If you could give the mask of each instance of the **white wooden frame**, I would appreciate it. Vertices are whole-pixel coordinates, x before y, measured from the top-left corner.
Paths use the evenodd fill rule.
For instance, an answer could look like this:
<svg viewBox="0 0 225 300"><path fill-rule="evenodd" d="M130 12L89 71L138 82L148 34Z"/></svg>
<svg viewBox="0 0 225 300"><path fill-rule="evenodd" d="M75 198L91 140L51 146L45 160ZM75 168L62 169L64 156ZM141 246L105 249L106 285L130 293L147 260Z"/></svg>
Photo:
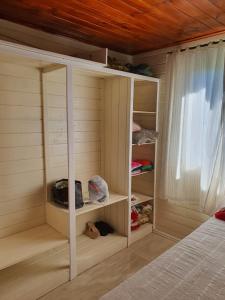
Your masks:
<svg viewBox="0 0 225 300"><path fill-rule="evenodd" d="M130 94L131 92L130 99L130 121L129 119L130 125L130 130L128 139L129 151L129 179L128 186L129 190L128 195L128 202L129 200L128 207L128 247L129 247L131 239L131 229L130 231L131 225L131 199L132 193L131 189L132 189L131 185L132 185L131 171L132 153L132 137L133 111L134 92L134 78L132 78L131 81L131 85Z"/></svg>
<svg viewBox="0 0 225 300"><path fill-rule="evenodd" d="M158 165L157 167L158 157L158 140L156 140L155 147L155 166L154 173L155 171L154 177L155 175L154 182L154 194L153 211L153 230L155 230L156 225L155 227L156 212L157 204L156 206L157 188L157 171ZM159 96L160 82L157 82L157 91L156 108L156 130L158 133L159 129L159 125L158 123L159 115Z"/></svg>
<svg viewBox="0 0 225 300"><path fill-rule="evenodd" d="M154 177L153 190L154 190L153 195L153 221L150 227L147 227L147 224L142 225L142 233L140 233L140 230L135 231L133 236L131 233L131 230L129 230L128 239L128 246L132 243L142 238L146 235L153 231L155 229L156 205L156 198L157 194L156 189L157 181L156 183L157 177L157 139L155 143L154 157L155 159ZM131 120L130 129L130 149L132 149L133 149L132 140L132 125L134 109L134 95L135 83L134 78L132 82L131 95L131 113L130 122ZM155 81L150 81L156 83L156 100L155 98L156 104L156 113L155 118L156 116L155 130L158 131L158 121L159 99L159 80ZM132 204L131 205L132 184L132 179L131 170L129 170L130 185L129 189L130 189L129 195L130 199L129 208L129 213L131 212L131 208ZM132 151L134 150L131 150L131 153L129 153L130 164L131 166L132 155ZM144 82L148 82L149 81L145 79L141 80ZM130 221L129 219L129 229L130 227ZM138 81L136 78L136 82Z"/></svg>
<svg viewBox="0 0 225 300"><path fill-rule="evenodd" d="M48 146L48 130L45 129L48 128L47 105L47 100L46 81L46 72L43 71L45 70L41 70L41 84L42 96L41 94L42 100L42 116L43 120L42 121L43 133L43 137L44 157L44 171L45 169L44 176L44 182L45 188L44 186L45 194L45 200L47 203L48 199L48 185L47 183L49 171L48 159L49 155Z"/></svg>
<svg viewBox="0 0 225 300"><path fill-rule="evenodd" d="M110 69L105 67L105 64L98 63L55 53L16 44L4 41L0 41L0 54L5 53L41 61L48 62L50 65L41 70L42 74L42 81L44 80L46 71L46 73L60 67L59 64L66 68L66 92L67 114L67 129L68 161L68 179L69 187L68 191L69 203L69 241L70 263L70 281L77 275L76 264L76 225L75 218L76 220L75 207L75 186L74 182L75 171L73 143L74 143L73 134L73 116L72 87L73 89L72 80L72 69L83 70L93 72L93 71L104 76L119 76L126 77L131 79L130 112L130 118L134 117L132 113L133 105L133 92L134 80L143 80L157 83L159 88L159 79ZM45 132L44 139L45 148L46 147L47 137ZM43 112L43 122L46 122L46 114ZM43 94L45 94L45 86L43 82L42 88L43 90ZM130 221L130 202L128 212ZM45 150L45 155L49 156L46 149ZM129 160L131 160L131 151L129 154ZM130 133L129 139L131 142L131 131ZM48 167L46 164L46 172L48 172ZM129 231L128 229L128 243L129 241ZM43 98L43 105L47 105L45 104ZM130 224L128 224L129 228L130 229ZM47 190L46 192L46 198L47 196ZM129 195L129 200L131 196Z"/></svg>
<svg viewBox="0 0 225 300"><path fill-rule="evenodd" d="M73 88L72 84L73 78L72 67L67 65L66 70L66 93L67 125L67 136L68 158L68 189L69 211L69 246L70 268L70 281L75 277L77 272L76 267L76 232L75 211L75 184L74 155L73 146L74 142L73 133L73 101L72 97L73 93Z"/></svg>
<svg viewBox="0 0 225 300"><path fill-rule="evenodd" d="M69 277L71 281L75 277L77 273L76 266L76 238L75 205L75 184L74 155L74 149L73 142L74 144L73 133L73 101L72 97L73 93L73 88L72 84L73 78L73 73L72 66L63 66L52 65L54 66L43 68L41 71L42 98L43 113L44 142L44 146L45 182L45 197L47 202L49 198L48 191L48 175L49 171L48 160L49 156L48 143L48 124L47 107L46 74L55 70L66 67L66 102L67 124L67 133L68 171L68 189L69 211L69 220L68 224L69 240L69 252L70 268Z"/></svg>
<svg viewBox="0 0 225 300"><path fill-rule="evenodd" d="M77 68L78 69L100 72L103 74L111 76L119 76L133 78L139 80L144 80L154 82L159 82L158 78L144 76L117 70L107 68L105 64L95 62L77 58L48 51L38 49L34 48L0 40L0 53L4 53L18 55L23 57L27 57L35 60L39 60L49 62L49 65L54 64L58 64L69 65Z"/></svg>

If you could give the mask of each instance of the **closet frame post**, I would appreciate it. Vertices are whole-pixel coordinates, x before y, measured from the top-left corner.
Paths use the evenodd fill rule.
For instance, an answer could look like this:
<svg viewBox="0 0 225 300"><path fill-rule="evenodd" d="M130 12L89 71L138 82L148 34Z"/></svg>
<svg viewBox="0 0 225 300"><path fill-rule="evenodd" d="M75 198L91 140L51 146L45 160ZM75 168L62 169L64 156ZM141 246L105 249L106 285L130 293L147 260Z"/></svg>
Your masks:
<svg viewBox="0 0 225 300"><path fill-rule="evenodd" d="M48 136L48 117L47 90L46 86L47 76L48 73L62 68L66 68L66 99L67 141L67 149L68 157L67 161L68 169L68 190L69 212L68 230L69 234L69 279L71 280L77 275L76 260L76 227L75 204L75 172L74 153L73 112L73 88L72 81L73 83L72 65L50 65L52 66L45 67L41 69L41 80L42 98L42 102L43 126L44 136L43 140L44 148L44 154L45 176L45 197L47 202L49 197L48 188L49 162Z"/></svg>
<svg viewBox="0 0 225 300"><path fill-rule="evenodd" d="M41 88L42 114L42 118L43 138L43 142L44 154L43 152L44 158L44 184L45 200L47 203L48 199L48 185L47 181L48 181L49 168L48 161L49 157L48 144L48 126L47 107L47 97L46 78L46 73L42 68L41 70Z"/></svg>
<svg viewBox="0 0 225 300"><path fill-rule="evenodd" d="M157 138L155 145L155 159L154 180L154 191L153 210L153 232L156 228L156 217L157 201L158 192L157 194L157 188L158 182L157 184L158 176L158 140ZM160 85L160 81L158 81L157 84L157 89L156 108L156 132L159 132L159 123L158 125L159 119L159 95Z"/></svg>
<svg viewBox="0 0 225 300"><path fill-rule="evenodd" d="M131 78L130 81L130 92L129 119L129 130L128 139L129 151L128 155L129 163L129 170L128 189L128 241L127 245L128 247L130 246L131 232L131 201L132 193L131 189L132 185L131 171L132 153L132 138L133 116L133 112L134 92L134 78Z"/></svg>
<svg viewBox="0 0 225 300"><path fill-rule="evenodd" d="M76 227L75 204L75 173L74 150L74 143L73 120L73 69L71 65L66 65L66 101L67 123L67 138L68 160L68 190L69 212L69 252L70 268L69 279L71 280L76 277L77 273L76 258Z"/></svg>

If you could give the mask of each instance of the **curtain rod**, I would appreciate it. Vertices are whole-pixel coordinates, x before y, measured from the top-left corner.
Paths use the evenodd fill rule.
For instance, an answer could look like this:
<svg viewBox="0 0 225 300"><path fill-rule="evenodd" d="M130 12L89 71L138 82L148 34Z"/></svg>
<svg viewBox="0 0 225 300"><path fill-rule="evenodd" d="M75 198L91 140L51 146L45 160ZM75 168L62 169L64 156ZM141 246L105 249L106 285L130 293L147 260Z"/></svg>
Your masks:
<svg viewBox="0 0 225 300"><path fill-rule="evenodd" d="M183 52L187 50L193 50L197 48L197 47L201 47L201 48L209 46L211 44L218 44L220 42L225 42L225 40L221 40L223 39L217 41L213 41L206 43L194 46L187 47L185 48L177 49L173 51L168 51L167 54L171 54L177 51Z"/></svg>

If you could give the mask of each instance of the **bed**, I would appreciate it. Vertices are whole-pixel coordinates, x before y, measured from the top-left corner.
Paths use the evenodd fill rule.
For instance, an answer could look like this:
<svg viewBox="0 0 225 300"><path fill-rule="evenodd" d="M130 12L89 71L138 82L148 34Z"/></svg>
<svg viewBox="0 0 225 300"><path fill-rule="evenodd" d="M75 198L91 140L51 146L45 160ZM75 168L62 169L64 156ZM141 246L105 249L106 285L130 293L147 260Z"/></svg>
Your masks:
<svg viewBox="0 0 225 300"><path fill-rule="evenodd" d="M225 222L214 218L210 218L192 233L135 274L131 277L102 297L101 300L163 300L191 300L200 299L209 300L213 299L220 300L225 299Z"/></svg>

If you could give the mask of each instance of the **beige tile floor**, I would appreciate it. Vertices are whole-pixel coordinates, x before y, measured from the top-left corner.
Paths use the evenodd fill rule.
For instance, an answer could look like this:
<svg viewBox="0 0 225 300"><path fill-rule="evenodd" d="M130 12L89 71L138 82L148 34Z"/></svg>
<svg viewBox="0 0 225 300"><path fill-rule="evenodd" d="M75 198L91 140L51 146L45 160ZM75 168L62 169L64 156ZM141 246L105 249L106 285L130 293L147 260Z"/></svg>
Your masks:
<svg viewBox="0 0 225 300"><path fill-rule="evenodd" d="M97 300L108 291L112 289L127 278L175 244L175 242L153 233L152 234L141 240L135 243L129 248L123 250L83 273L70 282L66 283L52 291L40 299L43 300Z"/></svg>

